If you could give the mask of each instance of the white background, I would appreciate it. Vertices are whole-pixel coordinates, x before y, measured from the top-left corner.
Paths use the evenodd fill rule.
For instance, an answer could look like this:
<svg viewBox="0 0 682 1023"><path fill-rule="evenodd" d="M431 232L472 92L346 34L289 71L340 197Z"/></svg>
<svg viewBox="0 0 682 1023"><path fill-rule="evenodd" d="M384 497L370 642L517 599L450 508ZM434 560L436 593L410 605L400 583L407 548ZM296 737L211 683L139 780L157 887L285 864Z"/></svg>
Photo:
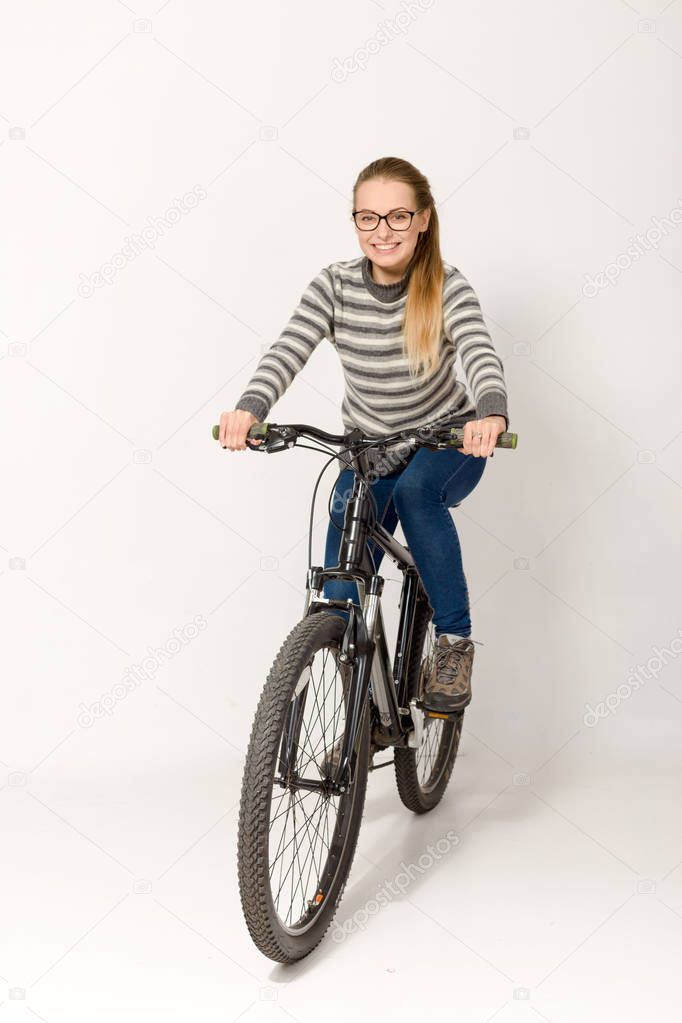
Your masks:
<svg viewBox="0 0 682 1023"><path fill-rule="evenodd" d="M679 650L682 491L681 330L682 227L670 221L633 260L627 246L681 206L682 3L677 0L526 0L401 5L384 0L219 3L206 0L52 2L4 3L0 64L0 201L1 205L0 404L3 425L0 596L4 685L0 721L3 937L0 952L0 1013L8 1020L338 1020L376 991L399 1020L444 1003L468 1022L678 1019L682 946L681 681ZM301 449L274 456L220 450L209 429L237 401L265 348L278 336L308 282L324 265L360 254L349 219L352 183L363 165L384 154L409 158L430 178L441 222L443 256L471 279L505 369L516 451L497 451L475 493L453 514L462 542L477 646L472 703L453 780L438 810L416 819L400 805L391 768L372 774L358 851L338 920L361 910L383 884L453 828L458 846L341 944L328 940L296 968L277 967L254 949L243 922L236 883L236 830L242 765L254 710L271 661L303 610L309 503L322 456ZM322 343L269 418L341 429L342 374L332 347ZM77 289L157 217L198 185L207 197L87 298ZM207 626L88 728L79 716L199 614ZM323 481L316 511L314 561L321 562L332 468ZM584 284L621 258L612 283L585 293ZM391 629L398 586L388 562L385 604ZM585 716L620 688L602 719ZM635 690L631 672L650 663L646 681ZM391 19L394 39L378 41Z"/></svg>

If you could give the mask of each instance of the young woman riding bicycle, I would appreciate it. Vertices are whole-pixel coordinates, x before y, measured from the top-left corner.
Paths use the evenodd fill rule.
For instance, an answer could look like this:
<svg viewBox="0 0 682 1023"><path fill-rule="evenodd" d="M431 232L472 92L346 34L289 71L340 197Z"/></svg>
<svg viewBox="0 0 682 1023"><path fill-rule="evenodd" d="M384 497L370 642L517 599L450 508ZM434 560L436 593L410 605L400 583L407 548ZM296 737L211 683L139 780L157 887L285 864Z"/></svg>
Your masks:
<svg viewBox="0 0 682 1023"><path fill-rule="evenodd" d="M330 264L312 279L279 339L266 351L234 410L221 414L219 443L231 450L245 450L248 431L254 423L263 421L324 337L330 340L341 358L346 388L341 410L345 429L359 428L371 434L385 435L442 419L464 424L464 443L460 449L434 451L423 448L393 457L375 466L373 487L379 520L392 534L399 520L431 606L437 644L433 667L425 685L424 706L442 712L462 711L470 703L473 653L469 599L458 534L449 510L470 494L480 480L499 434L508 429L507 393L502 362L495 351L472 286L461 271L441 258L438 217L428 180L408 161L387 156L366 166L358 176L353 189L353 219L362 257ZM352 470L340 464L325 548L325 568L337 564L344 509L352 490ZM329 580L323 594L334 599L358 599L355 581ZM454 367L459 355L473 402ZM371 548L375 569L379 567L384 551Z"/></svg>

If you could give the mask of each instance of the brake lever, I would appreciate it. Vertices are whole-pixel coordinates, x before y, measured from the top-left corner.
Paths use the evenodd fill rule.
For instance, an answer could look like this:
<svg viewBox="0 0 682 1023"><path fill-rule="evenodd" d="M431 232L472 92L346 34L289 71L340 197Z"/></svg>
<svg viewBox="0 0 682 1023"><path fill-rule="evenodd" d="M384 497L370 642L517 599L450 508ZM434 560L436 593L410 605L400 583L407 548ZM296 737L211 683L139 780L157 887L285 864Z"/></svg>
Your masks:
<svg viewBox="0 0 682 1023"><path fill-rule="evenodd" d="M263 439L260 444L253 444L249 443L250 438L246 437L246 444L251 450L262 451L269 453L275 453L295 446L297 439L297 435L296 430L286 426L274 426L270 425ZM253 428L255 432L260 432Z"/></svg>
<svg viewBox="0 0 682 1023"><path fill-rule="evenodd" d="M405 438L406 442L411 446L415 445L432 450L440 450L451 449L453 446L451 442L442 436L431 439L425 438L412 433Z"/></svg>

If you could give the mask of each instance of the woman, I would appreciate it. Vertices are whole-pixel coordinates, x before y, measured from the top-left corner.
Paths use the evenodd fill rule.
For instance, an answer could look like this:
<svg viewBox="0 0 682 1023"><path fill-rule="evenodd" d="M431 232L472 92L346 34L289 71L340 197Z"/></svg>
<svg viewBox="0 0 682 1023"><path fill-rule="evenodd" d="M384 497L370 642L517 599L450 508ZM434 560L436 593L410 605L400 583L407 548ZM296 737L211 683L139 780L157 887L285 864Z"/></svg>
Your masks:
<svg viewBox="0 0 682 1023"><path fill-rule="evenodd" d="M441 420L456 420L465 426L462 449L434 451L423 448L387 457L387 463L374 464L372 490L376 498L379 519L392 534L399 520L431 606L437 643L433 668L425 683L424 706L443 713L461 711L470 703L473 653L468 593L458 536L449 508L461 502L477 485L499 434L508 429L507 398L502 361L496 353L484 323L477 297L465 276L441 258L438 217L428 181L411 163L391 156L374 161L359 174L353 190L353 218L362 257L325 266L309 284L286 328L264 356L233 411L221 414L220 443L231 450L243 450L250 425L263 421L324 336L336 347L343 366L346 388L341 410L345 430L358 427L370 434L383 435ZM344 508L352 490L353 470L343 467L335 484L332 515L327 534L324 567L337 565ZM328 580L323 591L326 597L359 600L355 581ZM455 358L459 354L473 401L456 375ZM377 570L384 552L369 545Z"/></svg>

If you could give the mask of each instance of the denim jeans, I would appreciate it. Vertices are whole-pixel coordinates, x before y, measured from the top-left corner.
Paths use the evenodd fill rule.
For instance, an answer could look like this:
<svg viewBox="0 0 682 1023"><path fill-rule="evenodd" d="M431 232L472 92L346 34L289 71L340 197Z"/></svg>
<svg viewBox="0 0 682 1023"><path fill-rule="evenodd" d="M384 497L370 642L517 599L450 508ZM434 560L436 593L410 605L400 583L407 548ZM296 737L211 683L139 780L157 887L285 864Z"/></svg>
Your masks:
<svg viewBox="0 0 682 1023"><path fill-rule="evenodd" d="M457 448L435 451L421 447L415 452L407 466L372 482L371 489L377 501L377 519L392 535L399 521L433 612L433 622L436 637L445 632L471 636L469 597L458 534L449 509L471 493L483 475L487 458L464 454ZM342 528L346 503L352 492L354 472L347 467L339 475L334 490L326 541L324 568L338 565L341 531L333 523ZM355 580L326 580L322 596L334 599L360 601ZM377 571L385 553L372 540L367 544ZM335 612L347 619L347 612L335 608Z"/></svg>

